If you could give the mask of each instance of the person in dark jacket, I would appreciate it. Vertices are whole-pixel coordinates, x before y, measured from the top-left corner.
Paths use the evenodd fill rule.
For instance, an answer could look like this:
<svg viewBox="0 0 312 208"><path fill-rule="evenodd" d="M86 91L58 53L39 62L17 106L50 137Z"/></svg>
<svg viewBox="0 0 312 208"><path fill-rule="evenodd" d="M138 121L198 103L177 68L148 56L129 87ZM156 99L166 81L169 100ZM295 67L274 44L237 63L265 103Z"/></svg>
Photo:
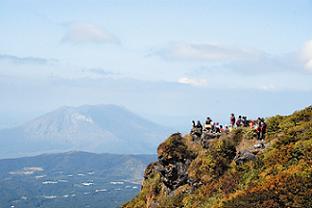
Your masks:
<svg viewBox="0 0 312 208"><path fill-rule="evenodd" d="M199 120L198 120L196 125L196 129L197 128L201 129L202 132L203 127Z"/></svg>
<svg viewBox="0 0 312 208"><path fill-rule="evenodd" d="M209 117L207 117L206 120L205 124L208 125L210 125L212 121L213 120Z"/></svg>
<svg viewBox="0 0 312 208"><path fill-rule="evenodd" d="M263 118L262 117L261 122L260 129L261 135L260 139L263 141L264 141L267 127L267 124L265 122Z"/></svg>
<svg viewBox="0 0 312 208"><path fill-rule="evenodd" d="M234 127L236 119L235 120L235 116L233 112L230 117L230 122L232 129Z"/></svg>
<svg viewBox="0 0 312 208"><path fill-rule="evenodd" d="M247 116L243 116L242 122L244 127L248 127L248 125Z"/></svg>
<svg viewBox="0 0 312 208"><path fill-rule="evenodd" d="M261 123L259 124L257 124L256 129L257 136L257 140L261 140Z"/></svg>

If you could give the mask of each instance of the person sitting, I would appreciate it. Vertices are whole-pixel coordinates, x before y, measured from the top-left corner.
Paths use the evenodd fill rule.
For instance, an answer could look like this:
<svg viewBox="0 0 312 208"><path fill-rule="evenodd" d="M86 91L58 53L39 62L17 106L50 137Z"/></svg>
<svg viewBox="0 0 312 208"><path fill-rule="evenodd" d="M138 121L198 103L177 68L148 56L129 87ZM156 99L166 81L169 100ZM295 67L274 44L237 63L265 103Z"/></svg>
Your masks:
<svg viewBox="0 0 312 208"><path fill-rule="evenodd" d="M211 122L212 124L212 119L209 117L207 117L204 127L204 129L210 131L212 128Z"/></svg>
<svg viewBox="0 0 312 208"><path fill-rule="evenodd" d="M201 137L202 133L202 126L199 120L196 125L194 120L193 122L192 120L192 124L193 126L191 130L191 134L193 139L193 141Z"/></svg>
<svg viewBox="0 0 312 208"><path fill-rule="evenodd" d="M215 122L211 122L211 132L215 132L215 128L216 126Z"/></svg>
<svg viewBox="0 0 312 208"><path fill-rule="evenodd" d="M230 131L229 127L226 125L224 131L224 133L229 133Z"/></svg>
<svg viewBox="0 0 312 208"><path fill-rule="evenodd" d="M255 124L255 121L254 120L250 120L249 125L250 128L254 128Z"/></svg>
<svg viewBox="0 0 312 208"><path fill-rule="evenodd" d="M222 134L225 130L223 126L224 125L220 125L220 131Z"/></svg>
<svg viewBox="0 0 312 208"><path fill-rule="evenodd" d="M236 122L236 126L238 127L241 127L242 125L242 117L240 114Z"/></svg>
<svg viewBox="0 0 312 208"><path fill-rule="evenodd" d="M217 122L215 126L215 133L221 133L220 128L220 126L218 122Z"/></svg>
<svg viewBox="0 0 312 208"><path fill-rule="evenodd" d="M212 121L213 120L209 117L207 117L206 120L205 124L209 125Z"/></svg>
<svg viewBox="0 0 312 208"><path fill-rule="evenodd" d="M196 126L196 128L198 128L202 130L203 128L203 127L199 120L198 119Z"/></svg>

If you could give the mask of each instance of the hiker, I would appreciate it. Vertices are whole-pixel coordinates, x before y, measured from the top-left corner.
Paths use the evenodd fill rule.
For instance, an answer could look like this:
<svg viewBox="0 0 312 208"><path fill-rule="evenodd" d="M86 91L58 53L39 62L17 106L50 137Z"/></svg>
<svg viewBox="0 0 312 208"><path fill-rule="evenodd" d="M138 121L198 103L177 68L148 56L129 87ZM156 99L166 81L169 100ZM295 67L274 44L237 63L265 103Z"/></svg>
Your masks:
<svg viewBox="0 0 312 208"><path fill-rule="evenodd" d="M206 120L205 124L210 125L212 121L213 120L209 117L207 117Z"/></svg>
<svg viewBox="0 0 312 208"><path fill-rule="evenodd" d="M260 136L261 141L264 141L266 132L267 125L264 121L264 118L262 118L260 129L261 133L261 138Z"/></svg>
<svg viewBox="0 0 312 208"><path fill-rule="evenodd" d="M243 127L247 127L248 126L247 117L248 116L243 116L242 123L243 123Z"/></svg>
<svg viewBox="0 0 312 208"><path fill-rule="evenodd" d="M203 128L202 125L198 119L196 126L196 128L198 128L202 131Z"/></svg>
<svg viewBox="0 0 312 208"><path fill-rule="evenodd" d="M250 128L253 129L255 125L255 121L254 120L250 120L249 125Z"/></svg>
<svg viewBox="0 0 312 208"><path fill-rule="evenodd" d="M234 113L232 113L230 117L230 122L232 129L234 127L236 119L235 118Z"/></svg>
<svg viewBox="0 0 312 208"><path fill-rule="evenodd" d="M261 140L261 123L260 123L255 126L257 135L257 140Z"/></svg>
<svg viewBox="0 0 312 208"><path fill-rule="evenodd" d="M215 122L211 122L211 131L214 132L215 132L216 125Z"/></svg>
<svg viewBox="0 0 312 208"><path fill-rule="evenodd" d="M218 122L217 122L215 126L215 133L221 133L221 129L222 125L221 127Z"/></svg>
<svg viewBox="0 0 312 208"><path fill-rule="evenodd" d="M225 128L224 130L223 125L220 125L220 133L221 133L225 132Z"/></svg>
<svg viewBox="0 0 312 208"><path fill-rule="evenodd" d="M204 128L206 130L211 130L212 127L211 122L212 124L212 119L209 117L207 117Z"/></svg>
<svg viewBox="0 0 312 208"><path fill-rule="evenodd" d="M226 125L224 131L224 133L229 133L230 131L229 127Z"/></svg>
<svg viewBox="0 0 312 208"><path fill-rule="evenodd" d="M192 140L194 141L201 137L202 133L202 126L199 120L196 125L194 120L193 122L192 120L192 124L193 128L191 130Z"/></svg>
<svg viewBox="0 0 312 208"><path fill-rule="evenodd" d="M241 127L242 123L242 117L240 114L236 122L236 126L238 127Z"/></svg>
<svg viewBox="0 0 312 208"><path fill-rule="evenodd" d="M194 129L196 125L194 120L192 120L192 126Z"/></svg>

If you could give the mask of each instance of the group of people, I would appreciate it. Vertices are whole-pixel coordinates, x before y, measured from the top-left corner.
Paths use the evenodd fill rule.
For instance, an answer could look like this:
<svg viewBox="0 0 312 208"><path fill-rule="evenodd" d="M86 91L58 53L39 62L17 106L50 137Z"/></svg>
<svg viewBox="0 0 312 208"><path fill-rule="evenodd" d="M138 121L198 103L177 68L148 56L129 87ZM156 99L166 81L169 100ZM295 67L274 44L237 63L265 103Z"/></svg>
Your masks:
<svg viewBox="0 0 312 208"><path fill-rule="evenodd" d="M235 123L237 127L248 127L248 123L249 123L247 119L247 116L241 116L240 114L238 118L237 121L233 112L230 117L230 122L232 129L233 127L234 129Z"/></svg>
<svg viewBox="0 0 312 208"><path fill-rule="evenodd" d="M196 124L194 120L192 122L193 129L195 129L201 133L204 132L215 134L227 133L231 131L233 128L238 127L248 127L248 126L256 131L258 140L264 141L267 127L267 125L265 122L264 118L260 118L260 117L256 120L249 120L248 121L247 116L243 116L239 115L237 119L236 118L234 114L233 112L230 116L230 126L226 125L220 125L219 122L215 122L209 117L207 117L204 126L203 126L199 120Z"/></svg>
<svg viewBox="0 0 312 208"><path fill-rule="evenodd" d="M210 118L211 117L207 117L206 121L203 127L200 121L196 121L198 122L196 124L195 121L192 121L193 125L193 129L194 128L200 129L200 131L206 131L204 132L214 133L229 132L229 130L228 126L223 127L223 125L221 125L217 122L213 122Z"/></svg>

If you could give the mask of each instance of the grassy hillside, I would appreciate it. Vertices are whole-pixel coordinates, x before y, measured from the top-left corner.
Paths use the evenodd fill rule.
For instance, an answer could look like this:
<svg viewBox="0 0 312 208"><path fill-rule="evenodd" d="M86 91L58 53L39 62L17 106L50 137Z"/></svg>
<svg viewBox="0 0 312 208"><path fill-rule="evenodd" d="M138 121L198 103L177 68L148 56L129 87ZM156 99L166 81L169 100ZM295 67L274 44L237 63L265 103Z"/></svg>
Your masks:
<svg viewBox="0 0 312 208"><path fill-rule="evenodd" d="M158 156L159 160L149 165L145 171L145 178L141 192L131 201L125 204L123 208L154 208L158 207L165 208L175 207L194 208L213 208L222 207L226 208L263 207L312 207L312 105L304 110L298 111L288 116L275 116L267 119L268 129L265 149L251 149L256 142L253 130L248 128L238 128L228 134L224 134L218 139L211 140L206 148L194 141L190 135L182 136L178 134L174 134L158 147ZM242 163L236 163L234 159L238 151L249 149L255 157Z"/></svg>

